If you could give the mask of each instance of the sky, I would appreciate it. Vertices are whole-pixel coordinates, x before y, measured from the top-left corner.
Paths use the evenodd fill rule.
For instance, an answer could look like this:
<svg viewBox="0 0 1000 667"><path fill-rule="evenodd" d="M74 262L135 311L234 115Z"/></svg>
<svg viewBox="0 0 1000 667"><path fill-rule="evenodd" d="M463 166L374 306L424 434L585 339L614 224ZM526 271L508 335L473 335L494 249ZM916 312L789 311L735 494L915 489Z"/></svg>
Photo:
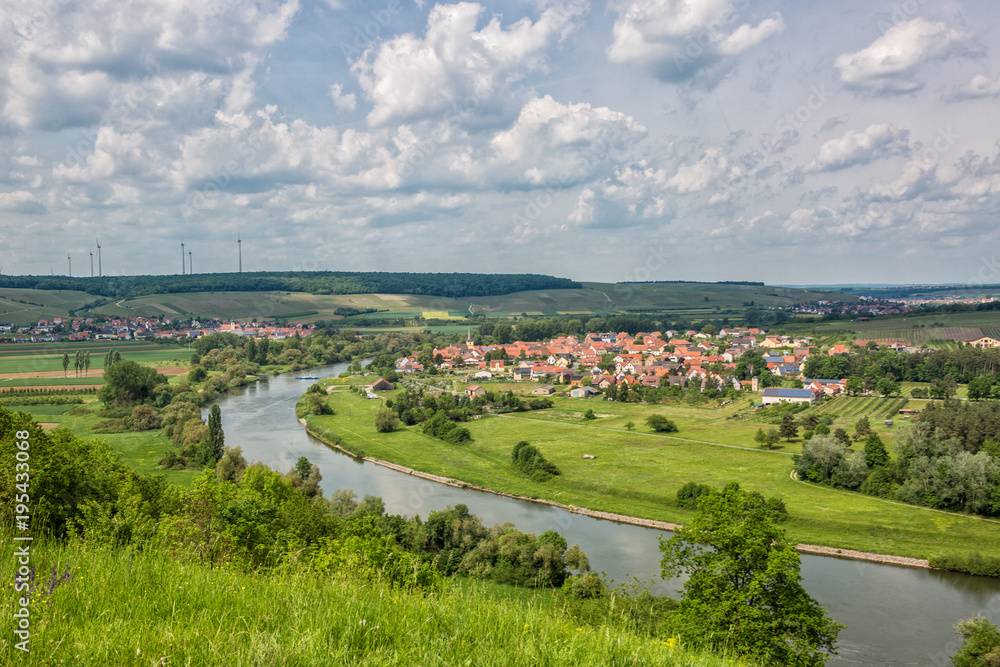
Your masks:
<svg viewBox="0 0 1000 667"><path fill-rule="evenodd" d="M543 273L585 281L746 280L795 284L1000 282L1000 6L990 0L796 0L550 0L435 3L428 0L87 0L7 0L0 5L0 273L65 274L88 277L98 238L104 275L236 271L240 238L244 270L450 271Z"/></svg>

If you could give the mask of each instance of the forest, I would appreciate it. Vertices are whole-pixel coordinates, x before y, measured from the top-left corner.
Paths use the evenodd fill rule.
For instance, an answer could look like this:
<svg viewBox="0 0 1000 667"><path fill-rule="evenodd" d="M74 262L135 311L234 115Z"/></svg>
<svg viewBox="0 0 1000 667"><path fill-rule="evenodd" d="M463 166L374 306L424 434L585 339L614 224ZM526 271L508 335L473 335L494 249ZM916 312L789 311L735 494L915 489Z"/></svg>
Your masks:
<svg viewBox="0 0 1000 667"><path fill-rule="evenodd" d="M209 273L186 275L109 276L97 277L39 276L0 276L0 288L55 290L77 290L100 296L118 299L165 293L225 291L287 291L317 294L353 294L378 293L428 295L456 298L500 295L529 290L581 288L580 283L564 278L533 274L413 273L317 271L312 272L267 272Z"/></svg>

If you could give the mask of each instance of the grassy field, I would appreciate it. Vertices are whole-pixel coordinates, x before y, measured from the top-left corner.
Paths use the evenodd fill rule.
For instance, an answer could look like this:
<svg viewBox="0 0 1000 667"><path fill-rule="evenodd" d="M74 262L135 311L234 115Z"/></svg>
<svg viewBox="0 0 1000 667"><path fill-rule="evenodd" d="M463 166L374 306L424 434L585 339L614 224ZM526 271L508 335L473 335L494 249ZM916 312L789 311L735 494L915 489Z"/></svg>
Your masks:
<svg viewBox="0 0 1000 667"><path fill-rule="evenodd" d="M591 400L556 399L556 409L508 416L490 416L467 423L475 441L459 448L422 434L417 427L403 427L391 434L377 434L373 420L380 401L369 401L344 390L329 396L336 415L310 418L310 427L322 435L336 436L370 456L390 460L412 468L527 497L544 498L571 505L684 524L693 514L674 505L676 491L689 480L718 487L735 480L748 489L785 498L791 517L787 525L789 537L799 542L924 558L939 552L1000 551L1000 523L936 512L798 482L789 478L796 444L775 452L703 443L714 441L723 445L742 440L745 447L753 441L735 433L751 434L759 425L730 428L721 411L710 408L624 405ZM545 483L536 483L519 474L509 462L511 447L520 440L528 440L560 468L563 474ZM654 411L677 421L679 432L666 437L649 432L643 419ZM582 412L589 406L600 418L590 421L582 420ZM629 419L637 425L632 433L623 428ZM596 456L594 460L583 460L584 453Z"/></svg>
<svg viewBox="0 0 1000 667"><path fill-rule="evenodd" d="M87 303L95 301L98 297L79 291L0 288L0 322L24 325L36 323L41 319L51 320L56 317L67 318L71 311L75 311Z"/></svg>
<svg viewBox="0 0 1000 667"><path fill-rule="evenodd" d="M63 371L62 360L64 353L69 355L68 377L74 375L73 363L75 353L79 350L90 353L91 360L90 371L103 369L103 357L110 349L117 349L123 358L150 365L188 365L193 351L186 346L158 344L141 342L122 341L115 345L105 342L48 343L40 344L13 344L0 348L0 373L21 373Z"/></svg>
<svg viewBox="0 0 1000 667"><path fill-rule="evenodd" d="M608 623L582 624L564 610L550 591L517 591L484 581L448 581L440 591L413 591L355 577L350 570L324 578L294 566L277 571L246 572L173 559L167 547L117 551L77 541L63 544L37 537L31 548L32 564L40 574L38 593L30 596L30 658L16 649L12 631L0 638L0 663L11 665L160 665L239 666L262 665L481 665L487 667L654 665L669 667L719 667L751 664L689 650L671 638L642 635ZM0 561L0 577L5 583L15 580L16 558ZM0 614L13 619L18 595L8 593L0 602ZM49 592L46 582L52 570L69 578ZM9 528L2 533L6 542L12 537Z"/></svg>

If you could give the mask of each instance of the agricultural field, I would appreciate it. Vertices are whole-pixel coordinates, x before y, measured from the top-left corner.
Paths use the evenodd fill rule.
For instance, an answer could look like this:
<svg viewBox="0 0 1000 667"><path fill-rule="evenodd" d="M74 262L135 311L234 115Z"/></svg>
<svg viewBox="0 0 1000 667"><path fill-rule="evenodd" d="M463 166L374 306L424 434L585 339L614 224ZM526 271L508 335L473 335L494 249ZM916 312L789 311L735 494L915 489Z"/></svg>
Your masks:
<svg viewBox="0 0 1000 667"><path fill-rule="evenodd" d="M822 345L831 345L835 343L852 342L857 339L868 340L900 340L916 345L945 349L957 349L957 342L974 338L984 335L1000 337L1000 312L996 311L963 313L938 313L915 316L877 318L867 322L847 321L826 322L807 325L784 325L787 331L803 332L811 330L816 335L816 342Z"/></svg>
<svg viewBox="0 0 1000 667"><path fill-rule="evenodd" d="M95 301L99 297L80 291L0 288L0 323L12 323L20 326L36 323L41 319L50 320L56 317L67 318L70 314L88 303Z"/></svg>
<svg viewBox="0 0 1000 667"><path fill-rule="evenodd" d="M455 299L435 296L379 294L340 295L317 295L287 292L228 292L160 294L120 300L94 309L93 313L111 316L154 316L265 320L279 318L294 321L334 320L339 318L333 311L341 307L384 311L365 314L366 319L391 318L417 318L440 319L464 317L472 311L490 317L508 317L512 315L573 315L588 316L628 312L657 312L689 317L712 317L727 309L741 310L751 301L760 306L783 305L832 298L853 301L855 297L783 287L691 283L629 284L587 283L583 289L545 290L527 291L498 296Z"/></svg>
<svg viewBox="0 0 1000 667"><path fill-rule="evenodd" d="M310 429L331 439L338 438L366 454L438 475L531 498L543 498L570 505L680 523L694 515L673 503L676 491L689 480L719 487L732 480L749 490L782 497L789 508L788 535L795 541L924 558L939 552L943 543L956 552L1000 549L1000 522L936 512L791 480L792 454L801 443L776 451L751 450L748 437L760 424L734 425L726 417L742 410L736 403L721 409L710 407L651 406L556 398L553 410L488 416L462 424L472 432L473 442L457 447L423 434L418 427L401 427L388 435L375 432L374 417L381 401L367 400L341 387L327 398L336 415L309 418ZM511 447L520 440L528 440L563 472L545 483L534 482L516 471L510 462ZM644 418L655 412L676 421L679 432L667 435L651 433ZM857 413L884 414L891 404L845 405ZM598 419L585 420L582 412L593 409ZM627 421L634 421L634 431L625 429ZM383 398L392 399L396 392L385 392ZM595 455L595 460L583 460L583 454Z"/></svg>

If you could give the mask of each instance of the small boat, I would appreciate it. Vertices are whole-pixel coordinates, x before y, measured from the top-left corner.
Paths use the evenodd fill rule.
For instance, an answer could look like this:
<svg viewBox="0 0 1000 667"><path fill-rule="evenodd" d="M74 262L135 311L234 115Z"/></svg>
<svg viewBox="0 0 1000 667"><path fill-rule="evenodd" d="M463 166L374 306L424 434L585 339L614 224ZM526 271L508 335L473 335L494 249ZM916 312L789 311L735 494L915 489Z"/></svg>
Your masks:
<svg viewBox="0 0 1000 667"><path fill-rule="evenodd" d="M295 378L295 379L300 380L316 380L321 379L317 376L300 376Z"/></svg>

